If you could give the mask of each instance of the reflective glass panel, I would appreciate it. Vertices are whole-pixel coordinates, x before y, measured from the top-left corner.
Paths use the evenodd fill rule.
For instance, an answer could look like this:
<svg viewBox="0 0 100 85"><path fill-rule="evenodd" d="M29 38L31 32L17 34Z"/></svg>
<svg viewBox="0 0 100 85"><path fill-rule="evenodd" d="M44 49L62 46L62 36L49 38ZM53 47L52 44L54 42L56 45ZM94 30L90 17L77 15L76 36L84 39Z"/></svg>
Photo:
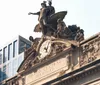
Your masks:
<svg viewBox="0 0 100 85"><path fill-rule="evenodd" d="M18 43L17 41L18 40L14 41L13 46L13 57L15 57L18 53L18 45L17 47Z"/></svg>
<svg viewBox="0 0 100 85"><path fill-rule="evenodd" d="M8 59L8 53L7 48L6 46L3 50L3 63L5 63Z"/></svg>
<svg viewBox="0 0 100 85"><path fill-rule="evenodd" d="M8 60L12 59L13 57L13 55L12 44L9 44L8 47Z"/></svg>
<svg viewBox="0 0 100 85"><path fill-rule="evenodd" d="M0 50L0 66L2 63L2 50Z"/></svg>

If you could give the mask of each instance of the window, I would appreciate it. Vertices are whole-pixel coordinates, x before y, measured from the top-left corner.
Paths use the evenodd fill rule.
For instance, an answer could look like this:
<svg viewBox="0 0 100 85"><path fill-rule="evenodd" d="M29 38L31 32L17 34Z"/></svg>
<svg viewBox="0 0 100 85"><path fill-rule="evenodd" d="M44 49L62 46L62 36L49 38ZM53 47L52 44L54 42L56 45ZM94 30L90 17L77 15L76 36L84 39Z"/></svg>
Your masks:
<svg viewBox="0 0 100 85"><path fill-rule="evenodd" d="M2 81L3 77L3 72L2 71L3 67L0 67L0 81Z"/></svg>
<svg viewBox="0 0 100 85"><path fill-rule="evenodd" d="M8 55L7 48L6 46L3 50L3 63L5 63L8 59Z"/></svg>
<svg viewBox="0 0 100 85"><path fill-rule="evenodd" d="M19 45L20 50L19 48L19 53L22 53L23 52L25 47L25 43L22 41L20 41L20 47Z"/></svg>
<svg viewBox="0 0 100 85"><path fill-rule="evenodd" d="M9 65L9 77L13 76L12 75L12 62L10 62Z"/></svg>
<svg viewBox="0 0 100 85"><path fill-rule="evenodd" d="M18 61L18 67L19 67L23 60L23 56L19 56Z"/></svg>
<svg viewBox="0 0 100 85"><path fill-rule="evenodd" d="M0 66L2 63L2 50L0 50Z"/></svg>
<svg viewBox="0 0 100 85"><path fill-rule="evenodd" d="M15 57L18 53L18 45L17 47L18 43L17 41L18 40L14 41L13 46L13 57Z"/></svg>
<svg viewBox="0 0 100 85"><path fill-rule="evenodd" d="M6 66L7 65L3 66L3 80L7 78L6 73Z"/></svg>
<svg viewBox="0 0 100 85"><path fill-rule="evenodd" d="M13 65L12 63L13 71L13 77L17 72L17 59L16 59L14 60L13 61Z"/></svg>
<svg viewBox="0 0 100 85"><path fill-rule="evenodd" d="M9 69L9 62L6 66L6 78L10 77L9 76L9 72L10 74Z"/></svg>
<svg viewBox="0 0 100 85"><path fill-rule="evenodd" d="M0 82L1 80L1 73L2 75L1 71L1 67L0 70Z"/></svg>
<svg viewBox="0 0 100 85"><path fill-rule="evenodd" d="M25 52L24 51L25 47L26 49L32 46L26 43L26 42L21 40L20 43L19 49L19 53Z"/></svg>
<svg viewBox="0 0 100 85"><path fill-rule="evenodd" d="M9 44L8 47L8 60L12 59L13 57L13 55L12 44Z"/></svg>

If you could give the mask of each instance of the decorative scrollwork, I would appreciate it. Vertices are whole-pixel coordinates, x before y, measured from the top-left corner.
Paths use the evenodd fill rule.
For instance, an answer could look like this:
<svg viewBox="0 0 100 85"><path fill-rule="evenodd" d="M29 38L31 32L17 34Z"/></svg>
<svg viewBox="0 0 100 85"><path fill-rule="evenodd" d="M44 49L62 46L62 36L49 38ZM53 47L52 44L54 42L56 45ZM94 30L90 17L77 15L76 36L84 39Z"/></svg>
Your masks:
<svg viewBox="0 0 100 85"><path fill-rule="evenodd" d="M80 59L80 66L84 65L93 61L97 59L98 57L98 56L100 49L100 42L99 38L97 38L93 40L88 43L87 43L81 47L83 48L82 52L82 55Z"/></svg>

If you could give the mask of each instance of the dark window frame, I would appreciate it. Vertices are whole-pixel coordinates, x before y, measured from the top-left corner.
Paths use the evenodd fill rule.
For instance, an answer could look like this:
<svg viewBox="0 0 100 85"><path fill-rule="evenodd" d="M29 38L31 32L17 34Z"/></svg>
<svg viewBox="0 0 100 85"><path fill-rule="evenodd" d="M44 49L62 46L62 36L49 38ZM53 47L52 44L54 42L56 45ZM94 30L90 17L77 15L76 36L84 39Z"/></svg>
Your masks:
<svg viewBox="0 0 100 85"><path fill-rule="evenodd" d="M10 53L11 49L12 49L12 54L13 52L12 43L8 45L8 60L10 60L10 55L11 57ZM12 56L13 58L13 53Z"/></svg>

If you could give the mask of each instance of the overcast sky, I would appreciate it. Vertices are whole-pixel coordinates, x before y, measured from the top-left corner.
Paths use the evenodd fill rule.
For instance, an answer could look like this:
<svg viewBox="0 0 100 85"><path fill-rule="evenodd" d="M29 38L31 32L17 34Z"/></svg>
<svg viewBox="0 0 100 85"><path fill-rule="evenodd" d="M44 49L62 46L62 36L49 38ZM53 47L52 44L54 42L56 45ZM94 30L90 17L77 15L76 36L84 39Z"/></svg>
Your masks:
<svg viewBox="0 0 100 85"><path fill-rule="evenodd" d="M42 34L37 33L33 33L33 30L35 26L38 22L37 18L39 17L32 15L29 16L28 13L31 12L36 12L40 10L41 6L40 3L44 1L42 0L0 0L0 46L1 46L5 44L11 40L15 37L19 35L20 35L28 39L28 38L31 34L33 37L37 37L41 35ZM68 13L64 20L67 26L70 25L75 24L79 26L80 26L81 29L84 29L85 33L85 38L87 38L99 32L100 32L100 0L52 0L53 4L53 5L55 8L56 12L63 11L67 10L68 12Z"/></svg>

